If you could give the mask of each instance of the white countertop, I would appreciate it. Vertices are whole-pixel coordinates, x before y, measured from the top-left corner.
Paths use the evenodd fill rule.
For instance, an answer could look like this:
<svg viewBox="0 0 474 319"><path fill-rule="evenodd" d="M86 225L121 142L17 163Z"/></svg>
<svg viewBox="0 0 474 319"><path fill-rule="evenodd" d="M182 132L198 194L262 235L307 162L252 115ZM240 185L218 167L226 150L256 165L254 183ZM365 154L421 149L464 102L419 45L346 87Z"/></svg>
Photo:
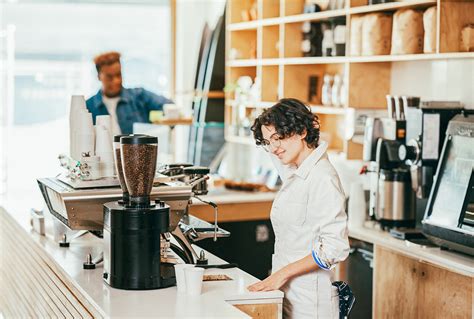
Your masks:
<svg viewBox="0 0 474 319"><path fill-rule="evenodd" d="M223 187L214 187L209 189L209 194L200 196L199 197L207 201L213 202L217 204L230 204L241 203L264 202L269 202L273 201L276 195L276 192L254 192L246 191L230 190ZM194 205L204 205L203 203L193 198L191 203Z"/></svg>
<svg viewBox="0 0 474 319"><path fill-rule="evenodd" d="M249 318L246 314L233 307L231 303L241 304L274 303L282 302L283 295L282 291L264 292L248 292L246 287L259 280L237 268L231 269L207 269L204 274L225 274L234 280L228 281L203 282L203 293L199 296L189 296L182 294L178 294L175 286L170 288L142 291L133 291L116 289L109 286L102 279L103 268L101 263L95 270L84 270L82 265L87 253L92 253L93 257L99 253L103 244L102 240L89 233L72 241L69 248L62 248L52 239L52 235L41 236L30 229L28 222L28 213L17 213L11 214L26 231L27 235L43 248L46 254L54 261L62 275L82 292L89 302L94 305L100 313L107 317L124 317L155 316L170 318ZM225 262L207 252L206 254L210 264L219 264ZM49 222L46 228L52 228ZM199 255L200 250L197 246L196 250Z"/></svg>
<svg viewBox="0 0 474 319"><path fill-rule="evenodd" d="M445 269L467 276L474 277L474 257L455 252L442 249L438 247L431 247L414 244L408 241L395 238L387 232L380 229L379 225L373 222L365 222L364 226L354 227L349 227L349 237L382 246L422 262L427 262Z"/></svg>

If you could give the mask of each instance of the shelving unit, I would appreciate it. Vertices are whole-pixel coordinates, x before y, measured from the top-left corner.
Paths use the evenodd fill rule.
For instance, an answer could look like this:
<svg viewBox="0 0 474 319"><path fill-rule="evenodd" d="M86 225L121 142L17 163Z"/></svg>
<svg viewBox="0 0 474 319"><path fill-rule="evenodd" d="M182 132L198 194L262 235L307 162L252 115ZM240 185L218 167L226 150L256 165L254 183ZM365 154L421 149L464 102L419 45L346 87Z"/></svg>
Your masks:
<svg viewBox="0 0 474 319"><path fill-rule="evenodd" d="M241 11L252 7L253 0L230 0L227 4L227 34L228 46L226 62L226 83L235 83L239 76L246 75L259 78L261 90L261 102L246 106L258 112L247 111L247 114L258 114L284 97L294 97L306 102L320 118L322 127L323 136L330 137L330 148L335 151L345 152L349 159L361 159L362 147L359 141L346 141L340 129L349 110L384 109L386 104L385 96L390 93L393 63L419 61L464 59L474 59L474 52L460 52L458 39L462 26L474 22L474 1L458 0L406 0L373 5L368 5L368 0L345 0L345 8L314 13L303 13L305 0L257 0L257 19L252 21L243 21ZM394 12L399 9L408 8L423 10L433 6L437 6L436 53L422 54L361 56L351 56L349 50L350 21L352 17L374 12ZM301 50L302 32L302 23L308 21L324 21L335 18L346 18L346 56L328 57L303 57ZM318 76L319 91L325 74L340 74L344 76L345 92L348 103L341 108L322 106L320 101L308 101L309 76ZM226 93L226 124L229 125L232 118L234 94ZM250 137L234 136L227 131L225 139L248 144L255 144Z"/></svg>
<svg viewBox="0 0 474 319"><path fill-rule="evenodd" d="M309 64L323 64L346 63L356 63L379 62L395 62L414 61L433 60L456 59L470 59L474 58L474 52L458 52L448 53L421 54L393 55L356 56L332 57L307 57L293 58L271 59L262 59L234 60L226 62L228 67L260 66L267 65L286 65Z"/></svg>

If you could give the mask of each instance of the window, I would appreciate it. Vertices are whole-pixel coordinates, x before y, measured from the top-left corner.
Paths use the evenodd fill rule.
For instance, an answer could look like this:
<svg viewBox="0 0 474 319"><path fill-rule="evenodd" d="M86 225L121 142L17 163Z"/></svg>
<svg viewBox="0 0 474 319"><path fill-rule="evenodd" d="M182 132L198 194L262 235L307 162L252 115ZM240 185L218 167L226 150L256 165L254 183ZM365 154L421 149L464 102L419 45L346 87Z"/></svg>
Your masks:
<svg viewBox="0 0 474 319"><path fill-rule="evenodd" d="M0 189L12 200L28 197L25 208L42 206L43 202L35 178L54 176L61 171L57 157L61 153L68 153L69 147L68 117L70 96L74 94L82 94L89 97L95 94L100 86L92 59L99 53L111 50L119 51L122 55L123 83L125 87L141 87L169 97L172 77L171 14L169 1L114 1L110 2L90 1L13 1L0 3L0 94L1 98L0 118L2 125L0 140Z"/></svg>

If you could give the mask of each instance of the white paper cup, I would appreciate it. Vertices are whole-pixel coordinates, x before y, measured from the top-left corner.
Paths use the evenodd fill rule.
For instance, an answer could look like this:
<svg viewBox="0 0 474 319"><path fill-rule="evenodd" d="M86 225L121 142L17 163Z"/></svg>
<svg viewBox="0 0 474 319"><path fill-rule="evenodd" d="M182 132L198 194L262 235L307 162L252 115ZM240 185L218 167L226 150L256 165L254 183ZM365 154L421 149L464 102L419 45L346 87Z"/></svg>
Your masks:
<svg viewBox="0 0 474 319"><path fill-rule="evenodd" d="M75 141L75 150L76 154L72 156L76 160L80 160L82 156L82 153L90 153L88 154L92 156L96 153L94 153L95 145L94 146L95 139L94 132L86 132L76 131L74 139Z"/></svg>
<svg viewBox="0 0 474 319"><path fill-rule="evenodd" d="M101 115L96 117L96 127L103 126L108 132L112 142L113 140L113 136L112 123L111 116L109 115Z"/></svg>
<svg viewBox="0 0 474 319"><path fill-rule="evenodd" d="M186 293L189 295L200 295L202 290L202 285L203 279L204 269L199 267L192 267L188 268L185 268L184 271L186 283Z"/></svg>
<svg viewBox="0 0 474 319"><path fill-rule="evenodd" d="M92 114L88 112L86 111L88 110L80 110L78 111L80 112L76 113L78 118L76 129L82 132L88 132L93 131L93 125Z"/></svg>
<svg viewBox="0 0 474 319"><path fill-rule="evenodd" d="M80 107L81 106L76 106L75 108L71 107L70 122L70 154L74 159L78 159L81 157L81 153L77 145L77 135L82 134L95 134L93 131L92 120L92 116L87 110Z"/></svg>
<svg viewBox="0 0 474 319"><path fill-rule="evenodd" d="M174 265L178 294L179 293L185 293L186 291L186 280L184 272L184 269L194 267L194 265L188 264L178 264Z"/></svg>
<svg viewBox="0 0 474 319"><path fill-rule="evenodd" d="M96 126L96 147L95 151L97 155L101 156L101 160L109 161L112 160L113 162L113 144L108 130L103 126ZM110 152L111 158L107 157Z"/></svg>
<svg viewBox="0 0 474 319"><path fill-rule="evenodd" d="M86 103L84 95L72 95L71 98L71 108L74 109L86 109Z"/></svg>

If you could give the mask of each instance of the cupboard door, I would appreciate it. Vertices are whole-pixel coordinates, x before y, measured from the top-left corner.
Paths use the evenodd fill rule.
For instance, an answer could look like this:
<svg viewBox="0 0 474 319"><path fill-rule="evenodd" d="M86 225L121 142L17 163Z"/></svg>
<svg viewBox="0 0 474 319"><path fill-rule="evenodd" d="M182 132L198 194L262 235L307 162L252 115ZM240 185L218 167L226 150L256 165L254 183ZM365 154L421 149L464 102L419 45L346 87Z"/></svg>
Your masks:
<svg viewBox="0 0 474 319"><path fill-rule="evenodd" d="M394 253L391 251L376 245L374 251L374 255L373 306L373 318L419 318L417 310L417 305L421 302L419 293L421 288L418 273L418 262L410 258Z"/></svg>
<svg viewBox="0 0 474 319"><path fill-rule="evenodd" d="M472 299L473 301L474 278L458 274L402 255L376 245L374 259L374 269L373 318L418 318L422 319L451 318L473 318Z"/></svg>
<svg viewBox="0 0 474 319"><path fill-rule="evenodd" d="M471 303L473 296L473 278L462 275L424 263L420 263L418 268L422 270L418 274L422 283L423 302L418 305L419 309L420 318L473 318Z"/></svg>

